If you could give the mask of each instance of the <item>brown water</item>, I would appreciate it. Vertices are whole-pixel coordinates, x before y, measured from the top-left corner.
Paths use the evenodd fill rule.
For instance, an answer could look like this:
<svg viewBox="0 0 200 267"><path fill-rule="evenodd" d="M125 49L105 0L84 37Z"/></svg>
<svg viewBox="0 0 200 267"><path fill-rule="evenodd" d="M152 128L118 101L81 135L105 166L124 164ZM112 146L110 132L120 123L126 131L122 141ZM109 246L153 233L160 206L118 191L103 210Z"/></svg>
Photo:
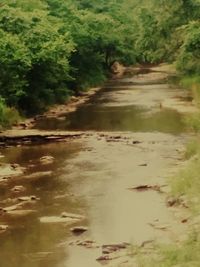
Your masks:
<svg viewBox="0 0 200 267"><path fill-rule="evenodd" d="M168 84L144 85L135 85L127 88L128 85L116 87L116 80L115 83L112 87L107 87L103 89L98 93L86 104L79 108L76 112L66 115L66 119L59 120L55 118L43 119L36 125L37 128L45 130L81 130L85 131L89 130L102 131L121 131L144 132L160 132L177 134L184 131L184 124L182 120L182 115L173 109L167 108L160 108L160 105L163 99L176 95L179 89L175 88L170 88Z"/></svg>
<svg viewBox="0 0 200 267"><path fill-rule="evenodd" d="M152 82L148 75L140 77L126 78L111 83L86 104L76 112L66 116L66 120L51 119L39 122L38 127L42 129L56 129L108 131L114 132L119 130L123 139L118 142L110 142L109 138L96 132L92 136L65 143L9 148L0 151L5 155L4 162L18 163L28 168L26 172L31 173L38 171L53 171L52 176L35 180L27 180L20 177L13 181L7 186L0 186L0 201L14 197L10 190L15 185L24 185L28 190L20 195L35 195L41 199L32 208L38 211L29 217L18 217L0 216L0 222L11 226L10 230L0 236L0 267L98 267L102 265L95 260L101 255L101 248L91 249L68 244L77 240L93 240L99 245L126 242L137 244L153 239L167 242L171 239L176 239L179 232L183 231L182 226L177 226L171 213L165 206L165 195L152 191L138 193L127 189L137 184L166 184L165 179L177 164L185 137L182 116L178 111L161 107L160 103L167 98L172 98L182 92L175 88L171 88L168 84ZM42 224L38 219L43 216L58 216L63 212L67 212L79 214L86 216L85 220L75 225L89 226L89 231L78 237L73 235L69 230L74 225L58 224ZM171 224L169 232L155 230L149 224L155 221ZM46 155L50 155L56 158L54 163L43 167L39 162L39 158ZM139 85L126 85L132 79L133 83L138 80ZM134 141L141 141L137 145ZM142 166L145 162L146 166Z"/></svg>

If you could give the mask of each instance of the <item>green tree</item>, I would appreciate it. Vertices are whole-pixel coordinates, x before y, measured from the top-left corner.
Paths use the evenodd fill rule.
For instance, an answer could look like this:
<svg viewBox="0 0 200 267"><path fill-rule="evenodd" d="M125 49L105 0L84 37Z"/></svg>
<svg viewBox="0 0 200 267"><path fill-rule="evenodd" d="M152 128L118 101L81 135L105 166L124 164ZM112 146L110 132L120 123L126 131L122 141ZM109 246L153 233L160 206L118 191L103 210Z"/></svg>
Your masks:
<svg viewBox="0 0 200 267"><path fill-rule="evenodd" d="M48 11L35 9L32 11L23 10L19 7L10 7L6 5L0 11L0 27L5 36L7 36L6 42L12 41L12 46L4 45L5 40L2 41L2 54L10 54L9 58L10 62L6 68L2 66L4 70L3 74L5 78L0 80L5 83L2 86L4 93L2 96L6 96L6 102L10 105L14 105L24 110L32 113L36 113L48 105L61 100L68 94L67 83L69 80L69 60L71 52L74 51L74 45L69 33L61 34L59 32L62 22L54 17L49 16ZM21 67L21 61L26 63L27 65ZM6 81L9 81L9 85L5 85ZM10 70L12 65L12 71Z"/></svg>
<svg viewBox="0 0 200 267"><path fill-rule="evenodd" d="M5 98L7 103L10 105L18 106L18 102L21 97L25 94L25 88L27 87L26 72L30 69L31 65L31 61L28 49L21 41L17 35L13 35L0 29L0 95Z"/></svg>
<svg viewBox="0 0 200 267"><path fill-rule="evenodd" d="M197 22L192 22L185 26L183 30L184 32L184 41L180 51L180 53L177 60L177 65L180 70L187 73L192 74L199 74L200 72L200 21L195 21Z"/></svg>

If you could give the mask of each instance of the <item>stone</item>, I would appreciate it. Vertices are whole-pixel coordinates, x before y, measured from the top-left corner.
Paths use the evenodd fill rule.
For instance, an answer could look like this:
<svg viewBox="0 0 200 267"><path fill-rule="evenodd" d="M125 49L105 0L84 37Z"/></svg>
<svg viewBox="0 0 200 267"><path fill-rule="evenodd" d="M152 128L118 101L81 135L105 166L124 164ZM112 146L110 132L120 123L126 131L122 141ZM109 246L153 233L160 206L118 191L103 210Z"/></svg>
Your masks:
<svg viewBox="0 0 200 267"><path fill-rule="evenodd" d="M141 185L133 187L134 188L129 188L129 190L133 190L141 192L149 190L153 190L158 192L160 193L164 192L161 190L161 187L164 187L164 185L160 186L161 185L150 185L144 184L146 185Z"/></svg>
<svg viewBox="0 0 200 267"><path fill-rule="evenodd" d="M109 261L113 259L108 255L103 255L99 257L95 260L100 262L103 261Z"/></svg>
<svg viewBox="0 0 200 267"><path fill-rule="evenodd" d="M15 186L10 190L15 193L20 193L25 191L26 189L24 186L20 185L16 186Z"/></svg>
<svg viewBox="0 0 200 267"><path fill-rule="evenodd" d="M17 169L20 168L20 165L15 163L10 165L13 169Z"/></svg>
<svg viewBox="0 0 200 267"><path fill-rule="evenodd" d="M0 233L3 232L4 232L10 227L7 225L0 225Z"/></svg>
<svg viewBox="0 0 200 267"><path fill-rule="evenodd" d="M100 248L100 246L96 244L96 242L92 240L87 240L81 241L83 240L78 240L74 242L70 242L69 245L75 245L87 248L88 249L95 249Z"/></svg>
<svg viewBox="0 0 200 267"><path fill-rule="evenodd" d="M35 201L40 199L34 196L23 196L25 197L20 197L12 200L13 202L14 203L19 202L19 203L6 207L3 208L3 211L7 213L8 212L17 210L21 210L22 209L26 206L28 206L36 203L37 202Z"/></svg>
<svg viewBox="0 0 200 267"><path fill-rule="evenodd" d="M44 165L52 164L54 161L55 160L54 157L50 156L44 156L40 158L40 162Z"/></svg>
<svg viewBox="0 0 200 267"><path fill-rule="evenodd" d="M45 216L40 218L40 222L43 223L69 223L69 224L78 222L84 219L85 217L81 215L70 213L64 212L59 216Z"/></svg>
<svg viewBox="0 0 200 267"><path fill-rule="evenodd" d="M22 122L17 125L23 129L27 129L29 126L29 124L25 122Z"/></svg>
<svg viewBox="0 0 200 267"><path fill-rule="evenodd" d="M103 245L102 248L102 255L96 259L97 261L102 262L110 261L118 259L122 257L126 256L127 252L127 249L132 245L129 243L123 242L125 243L113 244Z"/></svg>
<svg viewBox="0 0 200 267"><path fill-rule="evenodd" d="M2 164L4 165L0 166L0 180L2 180L4 178L9 178L7 179L21 175L24 173L25 168L20 167L18 164Z"/></svg>
<svg viewBox="0 0 200 267"><path fill-rule="evenodd" d="M3 211L7 213L8 212L13 211L19 209L21 209L22 205L22 203L20 203L7 207L3 208Z"/></svg>
<svg viewBox="0 0 200 267"><path fill-rule="evenodd" d="M70 101L75 102L79 100L79 98L75 96L71 96Z"/></svg>
<svg viewBox="0 0 200 267"><path fill-rule="evenodd" d="M61 214L61 218L69 218L74 219L83 220L85 217L81 215L70 213L64 212Z"/></svg>
<svg viewBox="0 0 200 267"><path fill-rule="evenodd" d="M137 141L133 141L132 144L141 144L143 142Z"/></svg>
<svg viewBox="0 0 200 267"><path fill-rule="evenodd" d="M126 248L130 246L130 244L128 243L119 243L121 244L116 244L104 245L102 246L102 250L103 254L107 254L115 252L122 249L128 249Z"/></svg>
<svg viewBox="0 0 200 267"><path fill-rule="evenodd" d="M46 217L41 217L40 220L41 223L55 224L56 223L69 223L69 224L78 222L80 220L73 218L66 217L52 216L44 216Z"/></svg>
<svg viewBox="0 0 200 267"><path fill-rule="evenodd" d="M167 199L167 205L168 207L172 207L180 204L180 200L177 198L171 197Z"/></svg>
<svg viewBox="0 0 200 267"><path fill-rule="evenodd" d="M37 212L36 210L11 210L13 211L8 211L6 214L10 216L17 217L23 217L28 216Z"/></svg>
<svg viewBox="0 0 200 267"><path fill-rule="evenodd" d="M10 177L0 177L0 183L5 184L7 183Z"/></svg>
<svg viewBox="0 0 200 267"><path fill-rule="evenodd" d="M190 218L185 218L181 220L181 224L182 222L183 224L188 223L189 219Z"/></svg>
<svg viewBox="0 0 200 267"><path fill-rule="evenodd" d="M18 200L21 201L34 201L39 200L41 199L35 196L22 196L24 197L19 197Z"/></svg>
<svg viewBox="0 0 200 267"><path fill-rule="evenodd" d="M169 197L167 200L167 205L168 207L181 206L185 208L189 208L189 205L187 199L183 196L182 196L178 198L174 197Z"/></svg>
<svg viewBox="0 0 200 267"><path fill-rule="evenodd" d="M87 229L89 228L82 226L76 226L78 227L74 227L70 229L72 233L73 232L75 234L81 234L89 230Z"/></svg>

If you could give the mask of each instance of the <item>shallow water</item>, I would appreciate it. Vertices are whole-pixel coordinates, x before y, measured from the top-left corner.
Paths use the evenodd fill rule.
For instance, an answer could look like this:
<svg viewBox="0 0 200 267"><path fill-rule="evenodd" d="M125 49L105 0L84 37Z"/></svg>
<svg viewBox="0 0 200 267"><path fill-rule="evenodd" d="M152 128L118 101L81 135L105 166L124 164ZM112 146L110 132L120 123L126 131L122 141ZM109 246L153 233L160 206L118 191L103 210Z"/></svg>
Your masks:
<svg viewBox="0 0 200 267"><path fill-rule="evenodd" d="M89 130L102 131L121 131L144 132L160 132L176 134L183 132L185 128L182 115L173 109L161 107L163 99L176 95L176 93L180 89L172 88L167 84L145 85L139 85L130 87L122 86L117 87L118 82L122 83L123 79L110 86L103 89L88 102L79 108L76 112L66 115L66 117L60 120L56 118L43 119L37 123L36 128L42 129L61 130L81 130L85 131Z"/></svg>
<svg viewBox="0 0 200 267"><path fill-rule="evenodd" d="M152 191L138 193L128 190L132 186L145 183L164 184L167 175L171 167L175 167L176 161L180 156L177 151L182 149L184 137L184 126L181 114L174 110L162 108L160 104L162 100L176 95L178 90L165 84L132 86L122 85L124 80L115 81L114 88L107 87L102 90L88 103L83 106L76 112L66 116L66 120L49 119L40 121L37 126L42 129L56 129L110 131L131 131L130 136L124 135L124 140L117 142L111 142L103 135L94 134L93 136L65 143L9 148L0 151L5 155L4 162L17 163L27 168L27 173L32 173L38 171L53 171L51 176L35 180L28 180L20 177L11 182L8 186L0 186L0 202L16 196L9 190L15 185L22 185L26 186L26 192L20 195L35 195L41 199L30 208L38 211L30 216L24 217L13 217L4 215L0 217L1 222L10 225L10 230L0 236L0 267L98 267L102 265L95 260L101 255L101 248L91 249L68 244L73 241L80 240L93 240L100 246L104 244L127 242L135 244L140 244L146 240L156 239L168 242L171 236L176 237L172 228L170 234L155 230L148 224L158 220L162 223L171 223L173 219L165 204L165 196ZM58 216L63 212L69 212L83 215L87 218L77 225L89 226L89 231L78 237L73 235L69 230L74 225L58 224L42 224L38 219L43 216ZM48 154L55 158L55 163L43 167L39 162L39 158ZM135 145L133 141L141 141ZM178 226L180 232L182 228Z"/></svg>

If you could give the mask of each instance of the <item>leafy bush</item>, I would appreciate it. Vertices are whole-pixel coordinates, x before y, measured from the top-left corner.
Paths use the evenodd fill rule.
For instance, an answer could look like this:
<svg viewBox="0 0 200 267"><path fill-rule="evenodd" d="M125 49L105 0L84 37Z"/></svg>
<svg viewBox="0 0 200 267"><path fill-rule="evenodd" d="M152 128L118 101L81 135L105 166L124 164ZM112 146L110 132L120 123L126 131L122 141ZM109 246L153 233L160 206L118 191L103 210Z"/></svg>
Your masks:
<svg viewBox="0 0 200 267"><path fill-rule="evenodd" d="M44 10L25 11L20 7L12 7L5 5L0 10L0 63L1 72L0 76L1 88L0 94L5 98L7 104L15 107L29 113L34 114L44 110L46 106L55 103L68 95L67 83L70 79L69 74L69 60L71 52L74 51L74 44L68 32L61 35L59 32L61 22L57 19L49 17L48 12Z"/></svg>
<svg viewBox="0 0 200 267"><path fill-rule="evenodd" d="M7 128L18 122L21 118L17 110L13 108L10 108L6 106L4 101L1 97L0 100L0 128Z"/></svg>
<svg viewBox="0 0 200 267"><path fill-rule="evenodd" d="M178 69L179 69L185 73L191 74L195 74L195 73L199 74L200 70L200 21L195 21L197 22L192 22L185 27L184 41L179 55L177 61L177 65Z"/></svg>

